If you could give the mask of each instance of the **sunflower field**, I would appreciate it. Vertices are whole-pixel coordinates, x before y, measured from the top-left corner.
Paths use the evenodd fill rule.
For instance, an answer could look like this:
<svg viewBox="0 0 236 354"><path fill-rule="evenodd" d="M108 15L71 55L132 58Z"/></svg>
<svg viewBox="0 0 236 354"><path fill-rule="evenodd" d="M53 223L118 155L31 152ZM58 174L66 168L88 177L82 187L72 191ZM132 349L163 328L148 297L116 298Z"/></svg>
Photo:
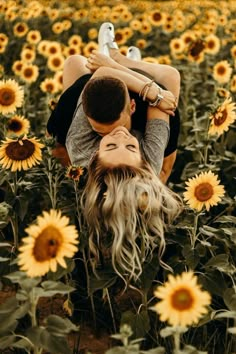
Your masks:
<svg viewBox="0 0 236 354"><path fill-rule="evenodd" d="M85 353L89 354L144 353L186 353L236 354L236 125L236 1L186 0L165 1L137 0L80 0L74 1L0 0L0 266L0 352L4 354L15 353L52 354ZM130 45L140 49L142 61L171 65L179 71L181 76L181 91L179 105L181 127L176 161L167 185L182 197L184 208L177 220L165 234L166 247L163 259L169 269L161 267L157 256L146 262L141 275L136 282L121 290L118 276L108 264L94 272L87 255L88 231L83 219L80 200L86 178L82 166L63 166L53 152L55 147L55 140L46 134L47 121L62 92L62 77L64 61L71 55L78 54L88 57L92 50L98 49L98 30L103 22L114 23L116 41L122 54L126 55ZM92 341L104 341L102 348ZM83 331L89 326L93 334ZM46 302L47 310L42 310Z"/></svg>

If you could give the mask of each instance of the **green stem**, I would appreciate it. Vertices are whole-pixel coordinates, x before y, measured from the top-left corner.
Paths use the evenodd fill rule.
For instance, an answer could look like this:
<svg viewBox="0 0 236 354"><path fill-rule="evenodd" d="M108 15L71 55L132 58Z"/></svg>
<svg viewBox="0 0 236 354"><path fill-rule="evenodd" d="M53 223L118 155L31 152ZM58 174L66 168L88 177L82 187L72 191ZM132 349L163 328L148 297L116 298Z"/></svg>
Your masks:
<svg viewBox="0 0 236 354"><path fill-rule="evenodd" d="M83 258L85 269L86 278L87 286L87 293L89 294L89 274L86 258L85 252L83 249L82 254L83 252ZM93 317L93 321L95 325L95 331L96 329L96 318L95 307L94 302L93 295L89 295L89 296L91 304Z"/></svg>
<svg viewBox="0 0 236 354"><path fill-rule="evenodd" d="M179 333L175 333L174 336L174 341L175 353L178 354L180 350L180 335Z"/></svg>
<svg viewBox="0 0 236 354"><path fill-rule="evenodd" d="M194 215L194 223L193 230L191 238L191 245L192 249L194 249L196 241L197 241L197 235L198 221L199 215L198 213Z"/></svg>
<svg viewBox="0 0 236 354"><path fill-rule="evenodd" d="M112 318L114 332L116 333L117 331L115 320L114 313L112 307L111 301L109 293L108 288L105 288L105 290L107 297L108 301L111 314Z"/></svg>

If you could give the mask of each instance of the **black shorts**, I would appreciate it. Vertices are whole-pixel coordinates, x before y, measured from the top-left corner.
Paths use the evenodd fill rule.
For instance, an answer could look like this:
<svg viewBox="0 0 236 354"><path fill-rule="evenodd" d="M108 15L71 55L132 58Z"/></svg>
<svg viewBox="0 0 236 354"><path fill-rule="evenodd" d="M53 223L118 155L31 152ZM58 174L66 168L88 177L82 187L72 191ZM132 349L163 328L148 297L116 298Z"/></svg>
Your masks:
<svg viewBox="0 0 236 354"><path fill-rule="evenodd" d="M92 74L85 74L74 82L68 89L64 91L59 100L47 123L47 130L49 134L56 138L57 142L65 146L66 136L68 131L71 124L72 120L77 104L80 95L87 81L91 78Z"/></svg>

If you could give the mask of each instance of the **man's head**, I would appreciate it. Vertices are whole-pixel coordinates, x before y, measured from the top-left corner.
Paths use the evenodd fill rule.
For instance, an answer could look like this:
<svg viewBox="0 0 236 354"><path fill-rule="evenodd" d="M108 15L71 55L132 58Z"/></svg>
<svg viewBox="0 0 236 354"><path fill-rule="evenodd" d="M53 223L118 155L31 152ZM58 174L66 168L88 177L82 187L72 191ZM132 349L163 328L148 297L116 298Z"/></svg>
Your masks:
<svg viewBox="0 0 236 354"><path fill-rule="evenodd" d="M123 81L119 79L107 76L100 77L96 77L89 80L85 86L82 95L82 102L84 111L94 131L103 136L110 132L118 126L123 126L130 130L131 126L131 118L132 108L127 87Z"/></svg>

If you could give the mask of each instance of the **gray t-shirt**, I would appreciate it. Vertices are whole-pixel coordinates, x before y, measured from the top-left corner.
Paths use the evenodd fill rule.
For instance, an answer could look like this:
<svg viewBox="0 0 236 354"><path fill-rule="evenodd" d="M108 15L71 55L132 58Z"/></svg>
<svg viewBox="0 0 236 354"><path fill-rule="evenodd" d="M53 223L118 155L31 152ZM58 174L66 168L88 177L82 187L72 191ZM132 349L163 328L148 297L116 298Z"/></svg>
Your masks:
<svg viewBox="0 0 236 354"><path fill-rule="evenodd" d="M81 94L74 114L72 122L67 134L66 141L66 146L72 165L79 166L87 168L91 158L98 149L100 141L102 137L92 130L91 126L83 110L81 96ZM167 145L169 138L169 124L161 119L153 119L147 121L144 135L137 131L131 129L131 133L139 140L141 154L151 165L157 174L159 174L162 167L164 155L164 151Z"/></svg>

